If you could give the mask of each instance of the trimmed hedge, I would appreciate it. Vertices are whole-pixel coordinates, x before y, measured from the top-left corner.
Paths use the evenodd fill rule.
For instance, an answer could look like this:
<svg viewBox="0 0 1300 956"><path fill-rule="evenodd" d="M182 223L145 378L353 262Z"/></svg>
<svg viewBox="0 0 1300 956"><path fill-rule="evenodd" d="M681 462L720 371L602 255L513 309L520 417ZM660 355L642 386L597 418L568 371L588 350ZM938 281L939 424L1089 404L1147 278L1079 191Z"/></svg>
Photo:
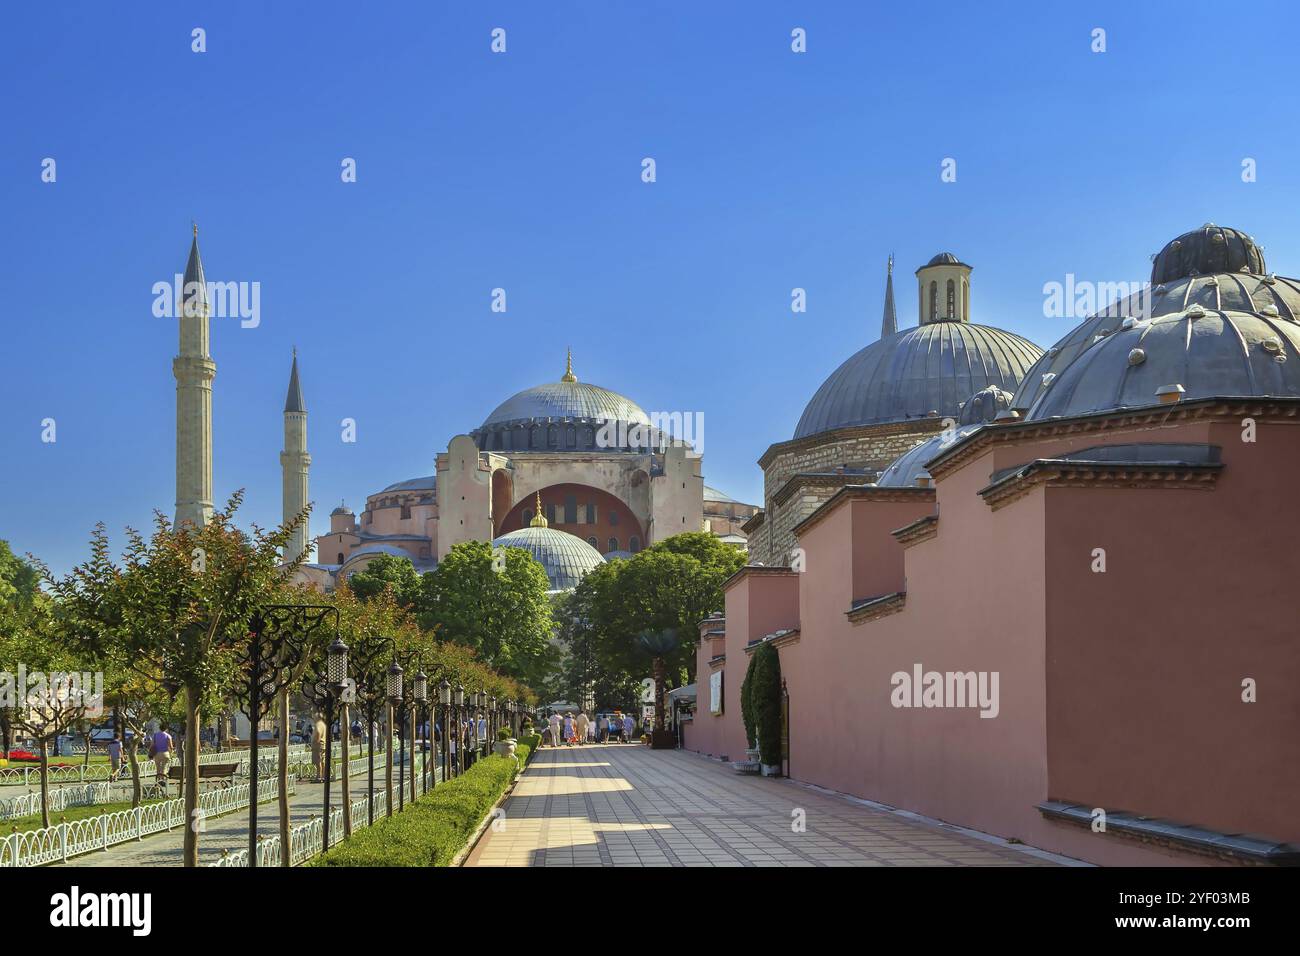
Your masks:
<svg viewBox="0 0 1300 956"><path fill-rule="evenodd" d="M521 767L527 764L533 755L541 745L542 739L541 735L537 733L533 733L528 735L521 735L517 741L519 753L521 760ZM527 755L522 754L525 748L527 749Z"/></svg>
<svg viewBox="0 0 1300 956"><path fill-rule="evenodd" d="M782 727L782 690L780 662L777 650L768 643L762 643L754 650L752 658L751 703L756 729L761 763L769 765L780 765L782 761L781 737Z"/></svg>
<svg viewBox="0 0 1300 956"><path fill-rule="evenodd" d="M517 748L517 759L495 755L478 760L461 776L439 785L407 807L405 811L386 818L370 827L355 830L352 836L309 864L313 866L340 867L410 867L449 866L531 756L532 748L521 741Z"/></svg>
<svg viewBox="0 0 1300 956"><path fill-rule="evenodd" d="M756 655L751 655L741 687L740 692L741 717L749 750L757 748L757 734L752 695Z"/></svg>

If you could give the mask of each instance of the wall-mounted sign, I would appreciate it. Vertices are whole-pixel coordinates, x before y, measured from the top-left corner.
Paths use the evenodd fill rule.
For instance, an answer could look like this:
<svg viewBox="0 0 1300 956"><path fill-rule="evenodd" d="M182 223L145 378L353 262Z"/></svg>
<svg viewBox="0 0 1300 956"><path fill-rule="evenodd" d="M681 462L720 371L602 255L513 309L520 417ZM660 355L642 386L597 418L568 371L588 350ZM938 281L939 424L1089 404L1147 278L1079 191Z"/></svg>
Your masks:
<svg viewBox="0 0 1300 956"><path fill-rule="evenodd" d="M716 715L721 715L723 711L723 671L719 670L712 673L709 680L710 713Z"/></svg>

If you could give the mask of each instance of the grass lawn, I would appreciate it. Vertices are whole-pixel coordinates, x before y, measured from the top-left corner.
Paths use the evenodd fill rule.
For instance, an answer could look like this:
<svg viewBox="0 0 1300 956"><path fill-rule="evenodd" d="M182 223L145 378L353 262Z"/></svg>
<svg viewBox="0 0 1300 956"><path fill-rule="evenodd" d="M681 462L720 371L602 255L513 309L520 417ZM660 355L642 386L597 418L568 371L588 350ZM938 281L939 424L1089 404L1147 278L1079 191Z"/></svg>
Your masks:
<svg viewBox="0 0 1300 956"><path fill-rule="evenodd" d="M61 811L51 813L51 825L97 816L101 814L130 809L132 803L128 800L83 806L71 807ZM24 831L42 828L42 819L39 811L37 814L0 821L1 832ZM162 801L143 799L141 806Z"/></svg>

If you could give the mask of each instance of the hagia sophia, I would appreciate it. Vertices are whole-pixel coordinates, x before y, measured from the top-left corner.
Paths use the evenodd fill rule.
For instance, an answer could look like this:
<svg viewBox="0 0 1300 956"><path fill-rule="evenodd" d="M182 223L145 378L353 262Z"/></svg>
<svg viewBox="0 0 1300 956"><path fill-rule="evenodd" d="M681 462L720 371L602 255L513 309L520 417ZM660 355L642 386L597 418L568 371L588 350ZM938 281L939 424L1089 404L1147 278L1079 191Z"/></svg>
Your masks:
<svg viewBox="0 0 1300 956"><path fill-rule="evenodd" d="M1209 223L1171 239L1153 258L1149 307L1127 299L1085 319L1048 349L995 325L974 322L970 265L945 251L916 269L917 326L899 330L890 259L880 337L843 361L810 396L793 434L762 451L763 505L745 505L705 485L702 458L626 396L579 380L571 356L559 380L518 391L437 455L431 475L396 481L369 495L359 517L343 505L331 513L329 532L296 540L290 550L317 555L299 574L327 591L378 554L404 555L426 571L462 540L528 548L546 567L553 591L568 590L601 561L627 555L683 530L707 530L748 551L748 563L725 584L725 612L700 623L693 708L687 703L681 745L710 758L744 763L749 748L738 699L750 656L761 643L777 648L785 696L782 773L794 780L1091 863L1141 865L1300 864L1300 821L1291 805L1300 783L1300 665L1290 593L1300 575L1300 501L1292 490L1300 462L1300 282L1269 272L1260 245L1247 233ZM182 316L177 375L177 517L201 520L211 513L211 364L204 321ZM285 408L284 515L291 518L309 501L305 403L295 356ZM640 438L611 444L598 436L611 420ZM974 687L997 687L995 707L974 708ZM896 685L916 674L915 704L900 705ZM202 276L196 237L185 277ZM1215 784L1205 786L1209 753Z"/></svg>

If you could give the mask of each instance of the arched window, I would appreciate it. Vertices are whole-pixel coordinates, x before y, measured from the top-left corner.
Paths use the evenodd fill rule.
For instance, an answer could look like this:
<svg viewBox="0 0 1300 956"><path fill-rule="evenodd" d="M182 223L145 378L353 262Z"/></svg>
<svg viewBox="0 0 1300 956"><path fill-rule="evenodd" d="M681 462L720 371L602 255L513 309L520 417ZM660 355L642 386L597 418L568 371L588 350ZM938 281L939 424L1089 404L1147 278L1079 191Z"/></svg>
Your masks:
<svg viewBox="0 0 1300 956"><path fill-rule="evenodd" d="M598 542L596 536L592 536L587 539L587 543L594 548L598 548Z"/></svg>
<svg viewBox="0 0 1300 956"><path fill-rule="evenodd" d="M956 318L956 302L955 283L952 278L947 281L947 318Z"/></svg>
<svg viewBox="0 0 1300 956"><path fill-rule="evenodd" d="M930 284L929 297L929 317L931 322L937 320L938 315L937 311L938 307L937 302L937 282L932 280Z"/></svg>
<svg viewBox="0 0 1300 956"><path fill-rule="evenodd" d="M629 543L629 550L634 554L640 551L640 541L638 536L631 536Z"/></svg>
<svg viewBox="0 0 1300 956"><path fill-rule="evenodd" d="M610 537L608 540L608 546L607 553L619 550L619 542L617 537Z"/></svg>
<svg viewBox="0 0 1300 956"><path fill-rule="evenodd" d="M566 448L577 448L577 430L575 426L571 425L566 428Z"/></svg>
<svg viewBox="0 0 1300 956"><path fill-rule="evenodd" d="M533 517L533 512L531 508L525 508L522 513L522 520L525 527L529 526Z"/></svg>
<svg viewBox="0 0 1300 956"><path fill-rule="evenodd" d="M616 510L612 510L609 514L609 523L613 526L619 525L619 514Z"/></svg>
<svg viewBox="0 0 1300 956"><path fill-rule="evenodd" d="M549 448L554 449L558 447L559 439L559 427L553 425L548 427L547 442Z"/></svg>
<svg viewBox="0 0 1300 956"><path fill-rule="evenodd" d="M544 504L545 512L548 524L553 525L557 523L556 514L556 507L554 503L550 503L548 504Z"/></svg>
<svg viewBox="0 0 1300 956"><path fill-rule="evenodd" d="M345 558L344 553L340 552L339 551L337 563L340 565L344 564Z"/></svg>
<svg viewBox="0 0 1300 956"><path fill-rule="evenodd" d="M586 523L591 524L596 524L596 504L589 502L586 505Z"/></svg>

